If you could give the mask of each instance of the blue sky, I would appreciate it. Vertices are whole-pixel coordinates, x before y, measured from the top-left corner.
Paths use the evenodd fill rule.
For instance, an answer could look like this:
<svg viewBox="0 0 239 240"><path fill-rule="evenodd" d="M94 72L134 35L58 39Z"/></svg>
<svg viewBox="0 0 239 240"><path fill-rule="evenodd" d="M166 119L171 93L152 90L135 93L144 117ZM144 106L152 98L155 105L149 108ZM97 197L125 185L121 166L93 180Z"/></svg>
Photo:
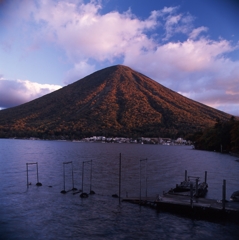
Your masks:
<svg viewBox="0 0 239 240"><path fill-rule="evenodd" d="M12 107L34 99L67 85L103 68L117 64L122 64L130 67L144 74L165 86L187 97L239 117L239 0L233 0L100 0L89 1L79 0L0 0L0 109Z"/></svg>

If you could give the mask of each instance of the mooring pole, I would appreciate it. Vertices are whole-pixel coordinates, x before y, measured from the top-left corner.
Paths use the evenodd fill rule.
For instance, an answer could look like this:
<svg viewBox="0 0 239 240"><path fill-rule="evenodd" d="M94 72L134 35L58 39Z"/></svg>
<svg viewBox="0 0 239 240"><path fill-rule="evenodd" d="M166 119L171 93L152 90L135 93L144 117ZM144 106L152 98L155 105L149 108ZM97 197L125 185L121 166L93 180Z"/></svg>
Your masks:
<svg viewBox="0 0 239 240"><path fill-rule="evenodd" d="M65 193L65 165L63 162L63 187L64 189L63 189Z"/></svg>
<svg viewBox="0 0 239 240"><path fill-rule="evenodd" d="M205 171L205 178L204 182L207 183L207 171Z"/></svg>
<svg viewBox="0 0 239 240"><path fill-rule="evenodd" d="M87 194L87 198L88 196L89 195L86 193L84 193L84 169L85 163L89 163L90 165L90 192L89 194L95 194L95 193L92 189L92 160L88 160L90 161L83 161L82 164L82 187L81 191L82 191L81 197L85 198ZM76 188L75 190L77 190Z"/></svg>
<svg viewBox="0 0 239 240"><path fill-rule="evenodd" d="M199 179L197 177L196 179L196 197L198 197L198 183Z"/></svg>
<svg viewBox="0 0 239 240"><path fill-rule="evenodd" d="M187 181L187 170L185 170L185 181Z"/></svg>
<svg viewBox="0 0 239 240"><path fill-rule="evenodd" d="M28 180L28 163L26 163L27 176L27 189L29 187Z"/></svg>
<svg viewBox="0 0 239 240"><path fill-rule="evenodd" d="M140 161L140 205L141 203L141 159Z"/></svg>
<svg viewBox="0 0 239 240"><path fill-rule="evenodd" d="M71 168L72 172L71 170L72 174L72 189L74 189L74 183L73 170L73 164L71 164L72 167Z"/></svg>
<svg viewBox="0 0 239 240"><path fill-rule="evenodd" d="M121 154L120 152L119 159L119 203L120 205L121 193Z"/></svg>
<svg viewBox="0 0 239 240"><path fill-rule="evenodd" d="M74 186L74 175L73 166L73 162L71 162L72 168L72 189L73 191L77 190Z"/></svg>
<svg viewBox="0 0 239 240"><path fill-rule="evenodd" d="M37 173L37 181L36 185L38 186L42 186L42 185L39 181L38 166L38 162L34 163L26 163L27 173L27 188L29 184L29 182L28 169L28 165L36 165Z"/></svg>
<svg viewBox="0 0 239 240"><path fill-rule="evenodd" d="M37 170L37 181L36 185L38 186L42 186L42 185L39 181L38 167L38 162L34 163L36 164Z"/></svg>
<svg viewBox="0 0 239 240"><path fill-rule="evenodd" d="M39 183L39 179L38 170L38 162L36 162L37 170L37 183Z"/></svg>
<svg viewBox="0 0 239 240"><path fill-rule="evenodd" d="M63 181L64 187L63 185L64 189L64 190L61 191L61 193L65 193L63 194L67 193L65 189L65 185L66 180L65 175L65 165L67 164L71 164L72 168L71 175L72 173L72 184L73 188L72 189L73 191L78 189L74 188L74 178L73 169L73 165L72 161L68 161L70 162L63 162Z"/></svg>
<svg viewBox="0 0 239 240"><path fill-rule="evenodd" d="M226 196L226 181L224 178L223 182L222 191L222 206L223 210L225 210Z"/></svg>
<svg viewBox="0 0 239 240"><path fill-rule="evenodd" d="M145 166L145 173L146 187L146 194L145 194L147 198L147 159L146 157Z"/></svg>
<svg viewBox="0 0 239 240"><path fill-rule="evenodd" d="M82 164L82 194L83 192L83 187L84 183L83 185L84 175L84 161Z"/></svg>
<svg viewBox="0 0 239 240"><path fill-rule="evenodd" d="M146 166L147 161L147 157L146 159L140 159L140 202L141 204L141 198L142 198L141 194L142 196L141 191L141 178L142 172L141 167L142 169L141 164L141 162L144 161L145 161L145 179L146 187L145 185L146 188L145 193L147 198L147 168L146 170L147 166L146 168L147 164Z"/></svg>
<svg viewBox="0 0 239 240"><path fill-rule="evenodd" d="M89 162L91 162L91 166L90 175L90 193L92 193L92 160Z"/></svg>
<svg viewBox="0 0 239 240"><path fill-rule="evenodd" d="M190 203L192 209L193 207L193 184L191 181L190 186Z"/></svg>

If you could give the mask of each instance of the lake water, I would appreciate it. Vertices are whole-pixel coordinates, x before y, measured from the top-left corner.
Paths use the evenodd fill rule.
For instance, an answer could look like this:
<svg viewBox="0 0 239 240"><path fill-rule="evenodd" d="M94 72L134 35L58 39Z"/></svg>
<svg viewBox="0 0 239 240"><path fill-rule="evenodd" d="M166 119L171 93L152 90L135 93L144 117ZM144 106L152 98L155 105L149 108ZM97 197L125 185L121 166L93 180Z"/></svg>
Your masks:
<svg viewBox="0 0 239 240"><path fill-rule="evenodd" d="M154 209L123 202L119 204L118 198L112 198L112 194L118 194L119 155L121 152L122 176L121 197L130 197L139 196L140 176L140 159L147 159L147 161L141 161L141 193L143 197L146 193L146 179L147 181L147 196L157 196L173 187L184 179L184 171L188 170L188 175L198 176L204 179L204 172L207 171L207 180L209 188L206 198L221 199L223 178L227 180L227 200L233 192L239 189L239 165L238 158L220 153L193 150L191 146L173 146L126 144L90 143L54 141L8 140L0 139L0 239L93 239L229 239L238 239L239 234L238 225L232 223L195 220L164 212L158 212ZM92 189L96 194L83 199L77 194L73 195L72 191L65 194L59 193L64 189L63 178L63 162L73 161L74 186L80 190L82 186L82 166L84 161L84 192L90 192L90 160L92 160ZM65 164L65 190L72 189L72 174L71 164ZM27 189L26 163L33 163L38 161L38 168L40 187L36 187L37 177L36 165L28 165L30 185Z"/></svg>

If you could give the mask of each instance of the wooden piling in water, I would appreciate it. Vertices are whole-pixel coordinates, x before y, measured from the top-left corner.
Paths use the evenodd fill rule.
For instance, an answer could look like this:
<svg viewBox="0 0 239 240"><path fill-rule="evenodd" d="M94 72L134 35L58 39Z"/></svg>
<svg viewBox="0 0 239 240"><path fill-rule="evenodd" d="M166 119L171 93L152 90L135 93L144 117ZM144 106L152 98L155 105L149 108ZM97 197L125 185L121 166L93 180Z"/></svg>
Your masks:
<svg viewBox="0 0 239 240"><path fill-rule="evenodd" d="M187 178L187 170L185 170L185 181L189 180Z"/></svg>
<svg viewBox="0 0 239 240"><path fill-rule="evenodd" d="M222 188L222 209L225 210L226 196L226 181L224 178Z"/></svg>
<svg viewBox="0 0 239 240"><path fill-rule="evenodd" d="M190 203L192 209L193 207L193 184L191 181L190 186Z"/></svg>
<svg viewBox="0 0 239 240"><path fill-rule="evenodd" d="M142 176L141 164L144 160L145 164L145 197L147 197L147 158L145 159L140 159L140 177L139 175L140 181L140 200L142 196L141 191L142 186L141 182Z"/></svg>
<svg viewBox="0 0 239 240"><path fill-rule="evenodd" d="M29 180L28 169L28 165L36 165L37 175L37 181L36 186L42 186L42 183L39 182L38 165L38 162L34 162L36 163L26 163L26 167L27 177L27 189L29 186Z"/></svg>
<svg viewBox="0 0 239 240"><path fill-rule="evenodd" d="M92 189L92 160L88 160L90 161L83 161L82 164L82 194L80 196L84 198L88 197L88 194L84 192L84 174L85 176L84 172L84 168L86 163L90 163L90 190L89 194L95 194L95 193Z"/></svg>
<svg viewBox="0 0 239 240"><path fill-rule="evenodd" d="M27 188L29 187L28 184L29 186L29 182L28 178L29 180L28 173L28 163L26 163L26 167L27 177Z"/></svg>
<svg viewBox="0 0 239 240"><path fill-rule="evenodd" d="M121 202L121 154L120 152L119 159L119 205Z"/></svg>
<svg viewBox="0 0 239 240"><path fill-rule="evenodd" d="M65 166L63 162L63 188L62 193L66 193L65 188Z"/></svg>
<svg viewBox="0 0 239 240"><path fill-rule="evenodd" d="M75 189L74 182L74 174L73 167L73 163L71 163L72 167L72 190L75 191L78 189L76 187Z"/></svg>
<svg viewBox="0 0 239 240"><path fill-rule="evenodd" d="M93 192L92 187L92 160L90 160L91 167L90 172L90 194L94 193Z"/></svg>
<svg viewBox="0 0 239 240"><path fill-rule="evenodd" d="M65 165L67 164L71 164L71 173L72 185L72 189L70 190L74 191L78 189L74 187L74 178L73 165L72 161L67 161L69 162L63 162L63 190L60 192L64 194L67 192L65 188L65 179L66 181L65 176ZM69 189L68 191L70 191Z"/></svg>
<svg viewBox="0 0 239 240"><path fill-rule="evenodd" d="M198 184L199 180L200 179L196 178L196 184L195 193L197 197L198 195Z"/></svg>
<svg viewBox="0 0 239 240"><path fill-rule="evenodd" d="M83 160L82 167L82 189L81 187L82 191L82 194L84 192L83 189L84 185L83 181L84 183L84 162Z"/></svg>

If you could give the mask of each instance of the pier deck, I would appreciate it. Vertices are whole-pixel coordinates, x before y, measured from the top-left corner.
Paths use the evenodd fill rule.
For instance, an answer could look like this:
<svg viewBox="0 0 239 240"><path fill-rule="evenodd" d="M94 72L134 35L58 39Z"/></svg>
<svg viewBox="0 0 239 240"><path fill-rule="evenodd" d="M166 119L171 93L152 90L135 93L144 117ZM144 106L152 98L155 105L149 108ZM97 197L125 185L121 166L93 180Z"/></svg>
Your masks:
<svg viewBox="0 0 239 240"><path fill-rule="evenodd" d="M165 195L155 197L151 197L131 198L126 198L121 201L123 201L152 207L158 210L168 211L169 212L178 214L187 215L191 217L203 219L207 220L228 220L233 221L239 223L239 202L226 201L223 205L222 201L218 200L202 198L191 198L187 196L181 196L168 193L163 194Z"/></svg>

